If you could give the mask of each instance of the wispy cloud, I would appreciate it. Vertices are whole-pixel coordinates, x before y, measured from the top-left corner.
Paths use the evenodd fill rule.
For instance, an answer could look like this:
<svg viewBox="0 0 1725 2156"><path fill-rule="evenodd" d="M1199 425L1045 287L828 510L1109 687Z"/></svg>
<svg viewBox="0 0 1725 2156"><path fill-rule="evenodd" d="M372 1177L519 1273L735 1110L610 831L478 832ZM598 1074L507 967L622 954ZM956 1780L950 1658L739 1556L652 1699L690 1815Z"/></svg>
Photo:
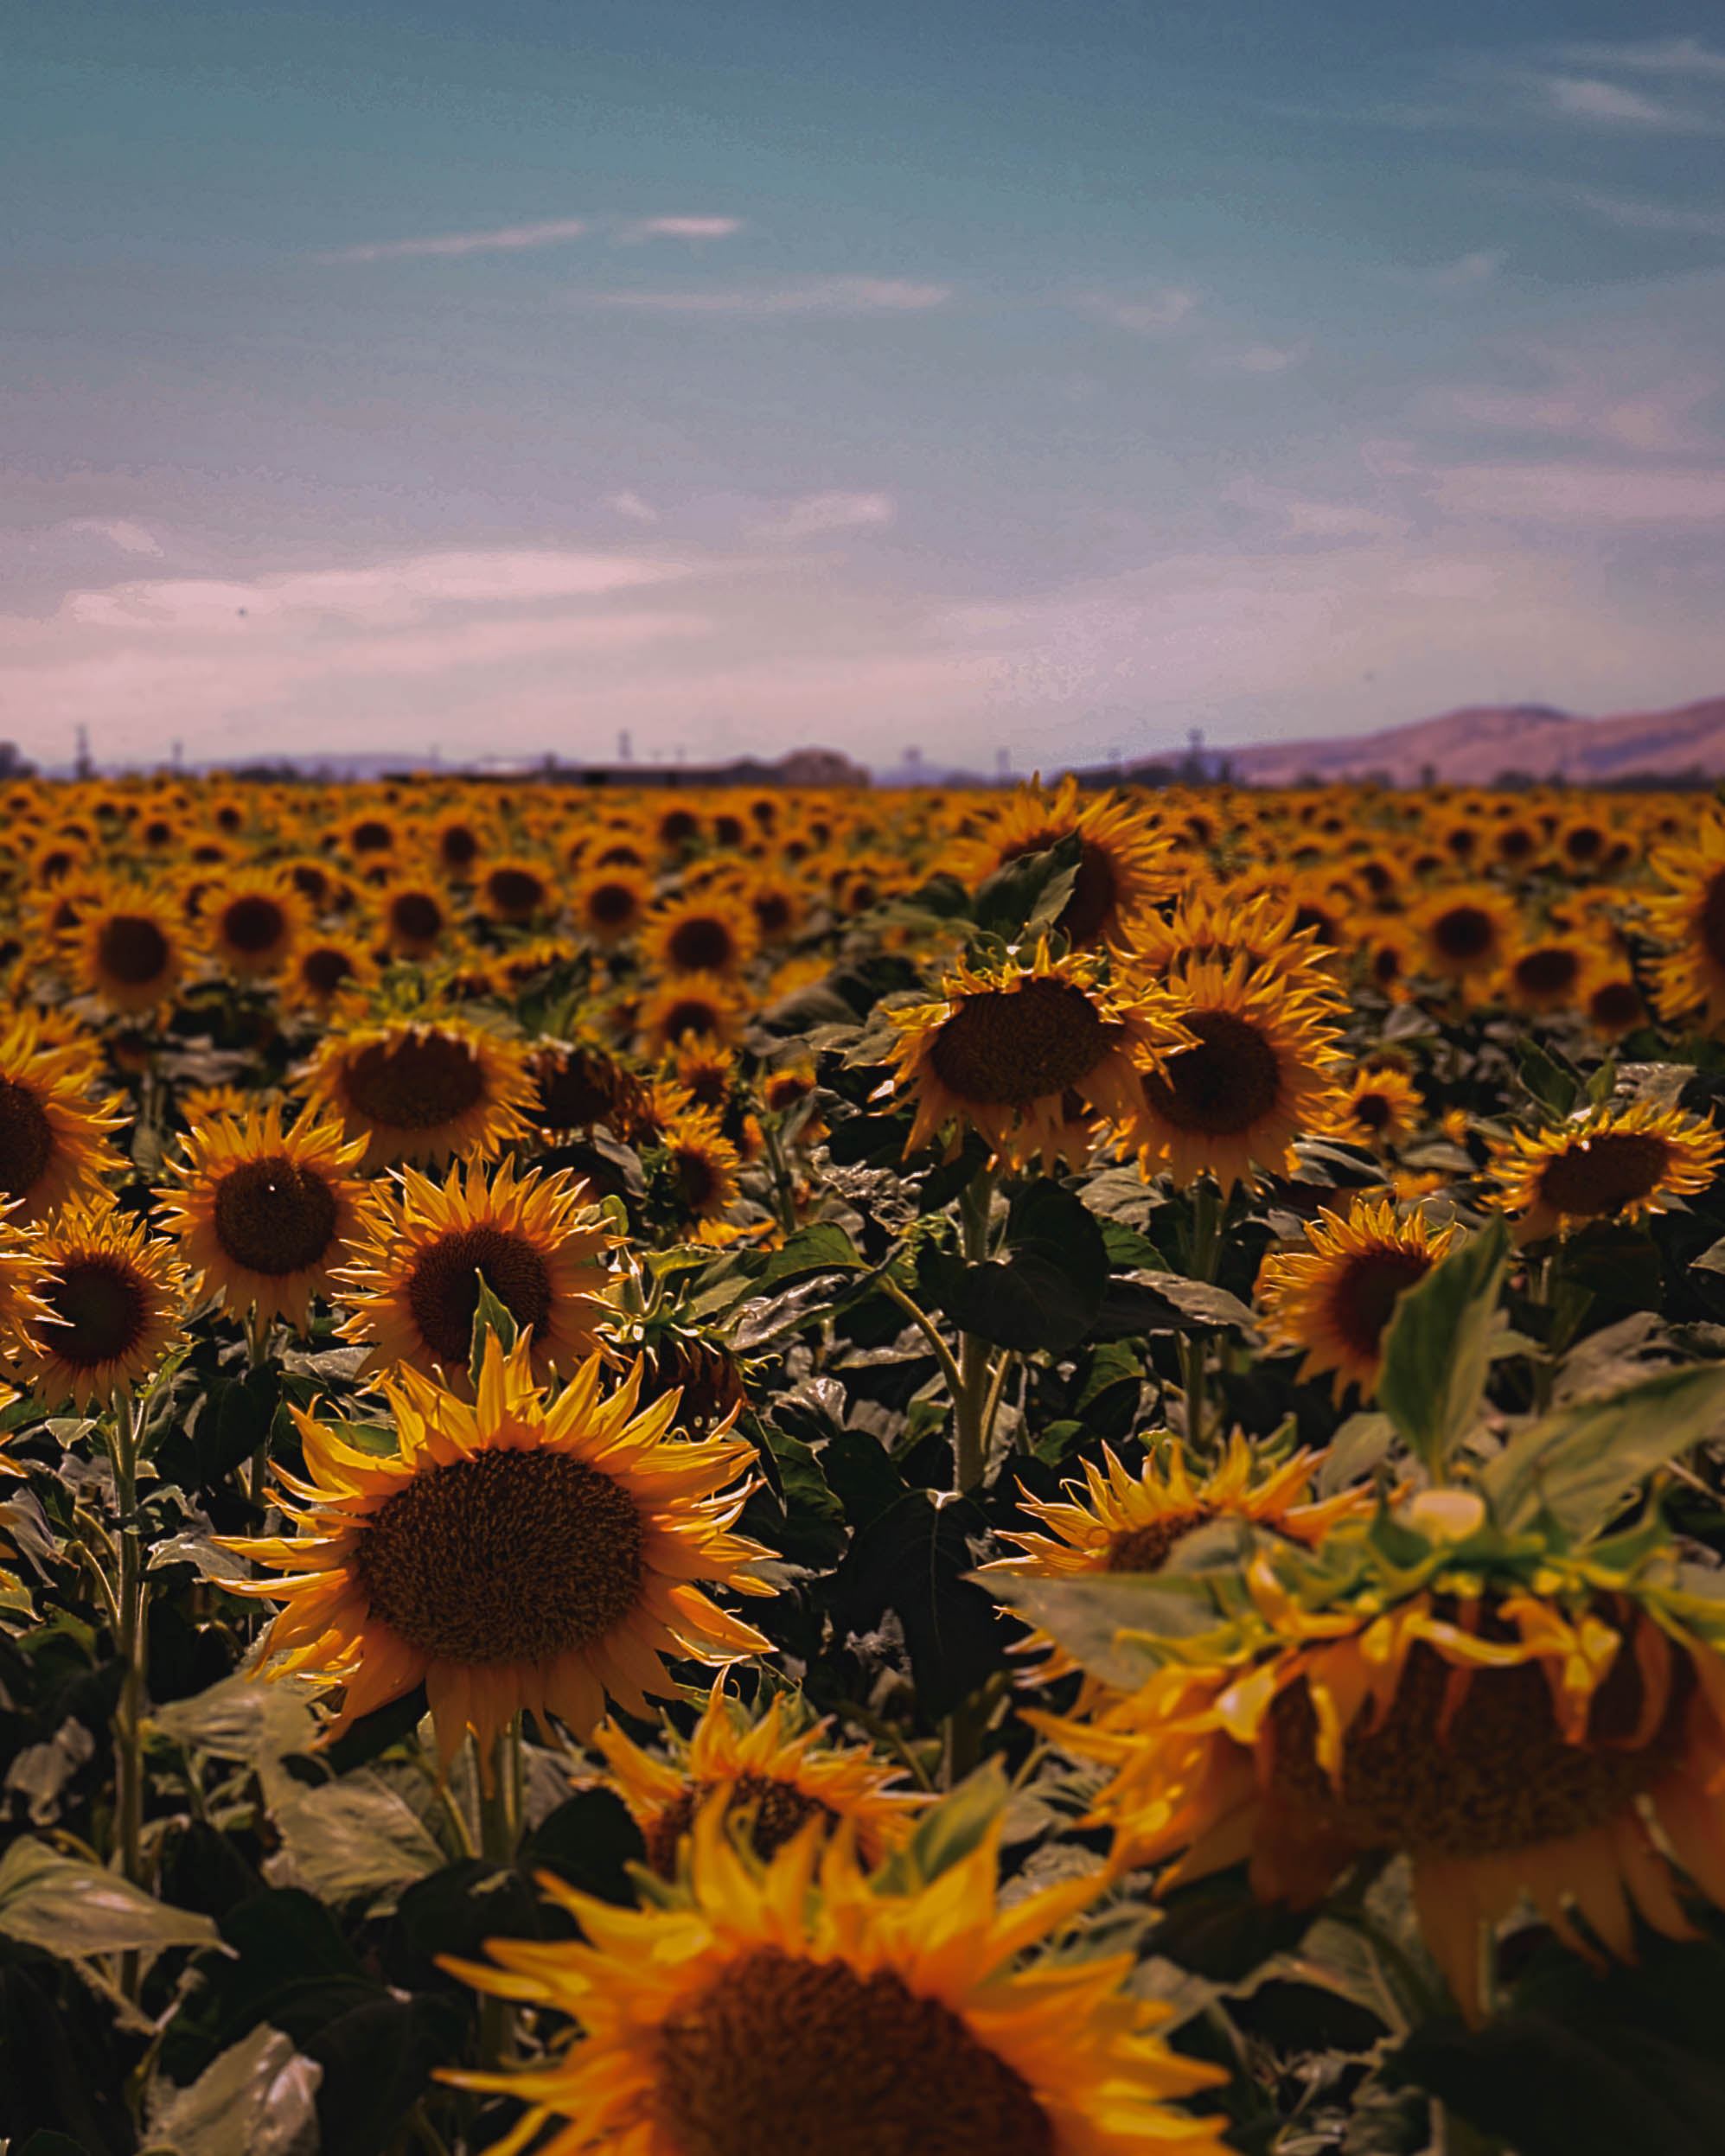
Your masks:
<svg viewBox="0 0 1725 2156"><path fill-rule="evenodd" d="M1570 64L1588 68L1600 68L1698 80L1725 80L1725 52L1713 48L1692 35L1641 41L1581 43L1563 48L1560 56Z"/></svg>
<svg viewBox="0 0 1725 2156"><path fill-rule="evenodd" d="M1198 295L1185 288L1171 286L1138 296L1093 291L1081 296L1076 303L1078 310L1137 335L1151 337L1165 335L1176 331L1190 322L1198 309Z"/></svg>
<svg viewBox="0 0 1725 2156"><path fill-rule="evenodd" d="M158 558L163 551L159 541L144 526L128 519L108 519L86 517L67 520L58 528L68 533L98 537L125 553Z"/></svg>
<svg viewBox="0 0 1725 2156"><path fill-rule="evenodd" d="M1725 237L1725 209L1703 209L1624 196L1582 187L1564 189L1562 198L1620 229L1710 237Z"/></svg>
<svg viewBox="0 0 1725 2156"><path fill-rule="evenodd" d="M656 313L766 317L808 314L842 315L927 310L942 305L952 297L952 288L946 284L856 277L834 277L791 285L671 290L610 290L578 295L589 305L610 309Z"/></svg>
<svg viewBox="0 0 1725 2156"><path fill-rule="evenodd" d="M1300 340L1293 344L1282 346L1264 342L1252 344L1218 354L1213 363L1220 372L1249 376L1268 376L1283 373L1300 364L1311 354L1310 340Z"/></svg>
<svg viewBox="0 0 1725 2156"><path fill-rule="evenodd" d="M644 525L656 524L660 519L658 511L633 489L623 489L604 497L604 505L617 513L633 522Z"/></svg>
<svg viewBox="0 0 1725 2156"><path fill-rule="evenodd" d="M793 501L771 515L754 520L749 527L757 537L780 540L806 539L851 530L883 527L893 523L897 507L887 494L829 490Z"/></svg>
<svg viewBox="0 0 1725 2156"><path fill-rule="evenodd" d="M1451 261L1430 267L1404 270L1397 272L1402 281L1441 291L1461 290L1481 286L1493 281L1508 260L1507 250L1500 248L1470 252Z"/></svg>
<svg viewBox="0 0 1725 2156"><path fill-rule="evenodd" d="M421 257L448 258L491 252L516 252L565 243L584 236L592 228L591 219L566 218L503 226L489 230L361 244L328 252L318 258L327 263L366 263L388 259Z"/></svg>
<svg viewBox="0 0 1725 2156"><path fill-rule="evenodd" d="M1498 520L1550 525L1572 533L1587 525L1600 529L1708 526L1725 518L1725 467L1645 466L1588 458L1537 462L1484 463L1455 467L1434 475L1434 494L1453 513Z"/></svg>
<svg viewBox="0 0 1725 2156"><path fill-rule="evenodd" d="M1544 78L1539 87L1549 109L1564 117L1620 125L1689 131L1696 125L1695 118L1670 105L1601 78L1558 74Z"/></svg>
<svg viewBox="0 0 1725 2156"><path fill-rule="evenodd" d="M744 221L732 216L652 216L631 220L621 227L616 237L627 244L655 238L671 238L695 240L718 239L732 236L744 228Z"/></svg>

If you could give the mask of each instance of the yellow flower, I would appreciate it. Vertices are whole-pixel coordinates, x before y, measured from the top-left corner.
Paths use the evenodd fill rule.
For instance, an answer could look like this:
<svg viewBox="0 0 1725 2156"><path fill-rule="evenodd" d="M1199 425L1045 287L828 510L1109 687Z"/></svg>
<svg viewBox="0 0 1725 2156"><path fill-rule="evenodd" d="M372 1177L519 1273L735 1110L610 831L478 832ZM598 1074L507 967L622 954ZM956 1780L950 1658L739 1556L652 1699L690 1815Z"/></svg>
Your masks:
<svg viewBox="0 0 1725 2156"><path fill-rule="evenodd" d="M677 976L663 983L642 1005L639 1015L641 1049L655 1060L690 1035L709 1037L727 1046L737 1040L742 1029L744 1005L736 987L714 974L695 973Z"/></svg>
<svg viewBox="0 0 1725 2156"><path fill-rule="evenodd" d="M1725 1140L1709 1119L1643 1101L1626 1109L1600 1108L1554 1131L1512 1134L1509 1141L1494 1146L1492 1170L1504 1209L1523 1215L1517 1225L1517 1240L1527 1243L1606 1219L1631 1222L1712 1184L1725 1151Z"/></svg>
<svg viewBox="0 0 1725 2156"><path fill-rule="evenodd" d="M1185 1037L1166 992L1148 988L1128 1003L1102 985L1099 960L1085 955L1053 959L1045 939L1032 957L975 971L964 962L942 983L942 1001L891 1011L897 1086L914 1094L916 1113L906 1155L931 1142L955 1119L974 1126L999 1158L1019 1166L1038 1158L1051 1170L1056 1156L1072 1144L1066 1128L1085 1105L1121 1124L1140 1113L1140 1084Z"/></svg>
<svg viewBox="0 0 1725 2156"><path fill-rule="evenodd" d="M750 1840L757 1857L768 1860L813 1818L850 1824L866 1864L876 1866L906 1839L925 1796L893 1789L903 1770L879 1759L866 1746L838 1748L824 1741L824 1723L795 1731L787 1721L789 1694L776 1693L764 1715L753 1722L738 1701L725 1694L723 1678L715 1681L703 1714L687 1740L666 1725L668 1758L644 1752L609 1719L590 1740L608 1761L610 1780L623 1796L642 1834L650 1866L664 1878L675 1878L679 1847L701 1808L723 1790L727 1810L751 1813Z"/></svg>
<svg viewBox="0 0 1725 2156"><path fill-rule="evenodd" d="M1132 1957L1020 1959L1051 1940L1096 1892L1095 1878L1042 1890L1001 1910L996 1903L997 1833L916 1891L884 1892L862 1872L847 1835L824 1840L813 1824L763 1867L726 1837L722 1800L698 1815L688 1875L664 1905L621 1910L546 1879L545 1889L580 1925L575 1942L491 1941L495 1966L446 1963L476 1987L566 2014L583 2032L565 2051L527 2070L444 2074L462 2086L508 2092L530 2108L491 2156L518 2156L550 2121L565 2122L546 2152L616 2150L619 2156L759 2156L774 2147L844 2156L1122 2156L1171 2149L1224 2156L1217 2125L1171 2109L1168 2103L1224 2080L1219 2070L1172 2053L1147 2032L1169 2012L1126 1992Z"/></svg>
<svg viewBox="0 0 1725 2156"><path fill-rule="evenodd" d="M1410 922L1421 941L1422 971L1460 981L1473 980L1496 974L1505 960L1517 928L1515 907L1496 888L1484 883L1450 886L1434 894L1413 913Z"/></svg>
<svg viewBox="0 0 1725 2156"><path fill-rule="evenodd" d="M0 1203L13 1209L10 1217L22 1223L52 1218L73 1199L93 1198L101 1191L104 1174L120 1164L108 1136L125 1126L119 1095L93 1104L88 1096L89 1056L83 1046L47 1044L34 1020L20 1017L0 1032Z"/></svg>
<svg viewBox="0 0 1725 2156"><path fill-rule="evenodd" d="M681 898L667 903L648 922L643 933L643 953L655 970L675 976L700 975L727 979L734 975L751 955L757 939L751 914L732 896L714 891L703 898Z"/></svg>
<svg viewBox="0 0 1725 2156"><path fill-rule="evenodd" d="M1654 986L1657 1000L1668 1018L1677 1019L1700 1007L1709 1028L1725 1019L1725 823L1710 817L1700 826L1690 845L1653 854L1649 865L1667 888L1646 904L1650 933L1670 947L1655 966Z"/></svg>
<svg viewBox="0 0 1725 2156"><path fill-rule="evenodd" d="M722 1432L697 1442L672 1435L678 1400L668 1394L637 1415L639 1368L606 1400L597 1355L553 1398L534 1388L527 1340L508 1355L492 1335L471 1405L408 1368L382 1383L400 1450L380 1456L296 1410L308 1478L280 1473L300 1534L234 1542L236 1551L290 1577L232 1585L284 1602L268 1635L266 1652L348 1688L335 1730L425 1683L443 1758L451 1758L470 1726L484 1749L518 1710L557 1717L584 1741L602 1719L607 1694L630 1714L647 1716L647 1695L674 1696L661 1655L692 1656L714 1667L769 1649L762 1635L717 1606L695 1582L767 1593L746 1569L767 1553L730 1531L748 1495L752 1447Z"/></svg>
<svg viewBox="0 0 1725 2156"><path fill-rule="evenodd" d="M684 1108L669 1118L659 1143L663 1150L663 1166L674 1209L700 1222L715 1222L738 1200L738 1148L724 1137L718 1115L700 1108Z"/></svg>
<svg viewBox="0 0 1725 2156"><path fill-rule="evenodd" d="M152 1010L173 996L183 972L186 955L184 940L175 908L141 887L111 883L79 904L75 939L80 985L117 1011L133 1013Z"/></svg>
<svg viewBox="0 0 1725 2156"><path fill-rule="evenodd" d="M81 1414L150 1375L177 1336L186 1287L186 1272L167 1243L148 1239L142 1222L112 1208L74 1202L55 1222L33 1231L29 1291L37 1306L20 1323L16 1372L45 1406L71 1400Z"/></svg>
<svg viewBox="0 0 1725 2156"><path fill-rule="evenodd" d="M361 1375L409 1365L468 1394L472 1328L479 1301L479 1278L531 1338L531 1368L541 1384L554 1372L568 1373L598 1345L598 1328L613 1314L603 1294L608 1279L603 1253L617 1239L599 1211L583 1203L587 1191L565 1170L546 1177L533 1170L519 1179L507 1158L489 1179L476 1163L451 1170L443 1187L410 1169L398 1171L399 1190L374 1186L343 1281L355 1308L340 1330L350 1340L373 1344Z"/></svg>
<svg viewBox="0 0 1725 2156"><path fill-rule="evenodd" d="M387 1022L331 1037L319 1048L304 1073L307 1098L313 1110L329 1109L340 1118L349 1135L366 1138L367 1170L403 1160L438 1164L460 1154L492 1158L503 1144L531 1134L521 1110L532 1096L522 1050L488 1031L454 1018Z"/></svg>
<svg viewBox="0 0 1725 2156"><path fill-rule="evenodd" d="M223 880L207 897L201 913L211 952L227 972L245 980L280 972L303 927L304 904L291 882L266 872L252 872Z"/></svg>
<svg viewBox="0 0 1725 2156"><path fill-rule="evenodd" d="M1070 774L1051 797L1037 781L1020 786L1004 807L993 813L974 839L953 848L951 871L967 883L977 883L1016 858L1050 849L1064 838L1077 833L1081 850L1073 890L1054 925L1075 949L1128 940L1169 883L1169 841L1127 796L1096 795L1081 802L1077 781Z"/></svg>
<svg viewBox="0 0 1725 2156"><path fill-rule="evenodd" d="M1453 1226L1434 1231L1418 1214L1400 1217L1391 1200L1355 1197L1345 1217L1327 1213L1306 1226L1307 1249L1268 1253L1262 1264L1256 1290L1267 1334L1275 1344L1306 1348L1300 1379L1333 1371L1333 1393L1338 1400L1351 1381L1369 1398L1377 1381L1383 1333L1402 1293L1420 1281L1455 1240Z"/></svg>
<svg viewBox="0 0 1725 2156"><path fill-rule="evenodd" d="M335 1127L303 1119L284 1132L279 1104L261 1113L198 1123L182 1141L184 1158L169 1164L178 1184L161 1210L163 1223L178 1239L186 1261L221 1298L223 1309L240 1317L255 1309L260 1321L286 1316L300 1333L306 1330L311 1296L334 1292L332 1273L356 1230L363 1190L354 1173L364 1148L362 1139L347 1143Z"/></svg>
<svg viewBox="0 0 1725 2156"><path fill-rule="evenodd" d="M1336 1136L1375 1150L1398 1145L1406 1139L1424 1113L1424 1105L1417 1088L1407 1073L1390 1068L1357 1070L1350 1081L1345 1096L1338 1102L1321 1127L1322 1134Z"/></svg>

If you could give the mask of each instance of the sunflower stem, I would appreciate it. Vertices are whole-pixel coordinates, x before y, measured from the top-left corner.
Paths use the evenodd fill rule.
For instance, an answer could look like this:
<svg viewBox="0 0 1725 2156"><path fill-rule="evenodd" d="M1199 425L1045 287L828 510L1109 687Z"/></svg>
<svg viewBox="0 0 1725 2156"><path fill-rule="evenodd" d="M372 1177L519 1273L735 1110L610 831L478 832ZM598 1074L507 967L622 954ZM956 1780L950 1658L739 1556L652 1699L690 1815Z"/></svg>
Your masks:
<svg viewBox="0 0 1725 2156"><path fill-rule="evenodd" d="M143 1885L143 1739L145 1634L143 1534L137 1514L137 1472L144 1411L143 1401L116 1401L111 1414L109 1439L118 1515L118 1558L117 1653L123 1674L113 1722L117 1787L116 1842L123 1875L132 1885ZM128 2000L137 2000L140 1961L135 1951L122 1956L119 1987Z"/></svg>
<svg viewBox="0 0 1725 2156"><path fill-rule="evenodd" d="M246 1321L248 1372L255 1372L265 1366L270 1359L268 1350L272 1328L271 1321L263 1317L254 1304ZM270 1454L270 1436L268 1432L251 1458L247 1496L254 1510L264 1512L266 1500L266 1481Z"/></svg>
<svg viewBox="0 0 1725 2156"><path fill-rule="evenodd" d="M987 1343L980 1335L961 1332L957 1389L954 1394L955 1487L960 1494L968 1493L981 1483L987 1464L986 1407L991 1379ZM962 1253L967 1265L981 1264L987 1259L993 1186L993 1173L986 1168L979 1171L960 1196L960 1212Z"/></svg>
<svg viewBox="0 0 1725 2156"><path fill-rule="evenodd" d="M936 1358L951 1399L956 1400L960 1381L959 1365L932 1319L887 1273L880 1274L878 1284L891 1300L897 1304L923 1332Z"/></svg>
<svg viewBox="0 0 1725 2156"><path fill-rule="evenodd" d="M475 1738L476 1764L479 1770L479 1808L482 1856L502 1869L514 1866L520 1840L521 1780L521 1719L519 1710L495 1738L489 1759L478 1751L478 1739ZM489 2064L507 2064L514 2056L514 2011L511 2001L488 1994L482 2002L481 2025L482 2049Z"/></svg>
<svg viewBox="0 0 1725 2156"><path fill-rule="evenodd" d="M769 1117L763 1119L761 1126L770 1170L776 1206L783 1231L788 1236L795 1233L798 1225L794 1190L776 1119Z"/></svg>
<svg viewBox="0 0 1725 2156"><path fill-rule="evenodd" d="M1213 1281L1221 1252L1219 1190L1207 1175L1195 1183L1192 1195L1192 1211L1188 1245L1189 1276L1207 1285ZM1202 1335L1187 1334L1180 1342L1180 1357L1185 1400L1185 1442L1190 1448L1199 1448L1204 1443L1206 1350Z"/></svg>

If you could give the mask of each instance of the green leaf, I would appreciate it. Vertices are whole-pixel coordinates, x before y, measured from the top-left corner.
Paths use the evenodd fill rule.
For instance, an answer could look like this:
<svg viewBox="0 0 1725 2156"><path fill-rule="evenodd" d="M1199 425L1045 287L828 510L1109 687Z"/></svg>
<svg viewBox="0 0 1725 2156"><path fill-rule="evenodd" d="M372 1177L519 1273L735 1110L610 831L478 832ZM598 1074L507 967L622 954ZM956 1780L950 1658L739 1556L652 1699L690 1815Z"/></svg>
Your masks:
<svg viewBox="0 0 1725 2156"><path fill-rule="evenodd" d="M1571 1536L1581 1538L1598 1530L1648 1473L1706 1438L1725 1430L1725 1366L1691 1365L1667 1370L1639 1384L1562 1410L1517 1435L1482 1474L1482 1485L1498 1525L1511 1533L1547 1514Z"/></svg>
<svg viewBox="0 0 1725 2156"><path fill-rule="evenodd" d="M1435 1478L1441 1477L1451 1452L1475 1420L1489 1366L1498 1303L1510 1251L1510 1231L1500 1218L1453 1252L1397 1299L1383 1336L1383 1362L1377 1385L1377 1403Z"/></svg>
<svg viewBox="0 0 1725 2156"><path fill-rule="evenodd" d="M935 1879L979 1847L1003 1811L1009 1790L1000 1762L991 1757L922 1818L909 1845L890 1862L884 1882L888 1891L910 1891Z"/></svg>
<svg viewBox="0 0 1725 2156"><path fill-rule="evenodd" d="M176 2156L233 2156L233 2152L264 2146L290 2150L313 2131L314 2095L320 2075L311 2062L298 2054L288 2036L263 2025L218 2056L189 2086L177 2090L169 2081L152 2083L148 2103L150 2144L173 2148Z"/></svg>
<svg viewBox="0 0 1725 2156"><path fill-rule="evenodd" d="M1517 1075L1524 1088L1558 1120L1570 1114L1581 1091L1581 1077L1567 1060L1548 1051L1531 1038L1524 1038L1517 1047Z"/></svg>
<svg viewBox="0 0 1725 2156"><path fill-rule="evenodd" d="M1000 866L979 887L972 913L980 930L1012 941L1053 924L1069 900L1082 858L1083 842L1079 834L1073 831L1044 851L1019 856Z"/></svg>
<svg viewBox="0 0 1725 2156"><path fill-rule="evenodd" d="M65 1855L34 1838L20 1837L0 1859L0 1933L61 1958L182 1946L208 1946L218 1938L215 1924L207 1917L165 1904L105 1867Z"/></svg>
<svg viewBox="0 0 1725 2156"><path fill-rule="evenodd" d="M507 1355L517 1345L518 1328L513 1313L492 1292L480 1267L474 1268L477 1289L477 1299L473 1320L469 1374L476 1389L480 1382L489 1336L495 1334Z"/></svg>
<svg viewBox="0 0 1725 2156"><path fill-rule="evenodd" d="M1049 1634L1088 1671L1121 1690L1135 1690L1165 1664L1155 1642L1197 1639L1218 1630L1218 1615L1201 1575L1045 1578L992 1572L982 1575L982 1583L1020 1615Z"/></svg>
<svg viewBox="0 0 1725 2156"><path fill-rule="evenodd" d="M866 1261L857 1253L847 1232L834 1222L816 1222L797 1229L771 1257L756 1285L757 1292L799 1276L826 1272L866 1269Z"/></svg>
<svg viewBox="0 0 1725 2156"><path fill-rule="evenodd" d="M272 1884L303 1885L330 1903L388 1893L442 1866L444 1853L412 1808L382 1775L367 1767L325 1783L309 1786L282 1768L265 1762L262 1773L266 1805L284 1847L266 1867Z"/></svg>
<svg viewBox="0 0 1725 2156"><path fill-rule="evenodd" d="M1075 1194L1046 1179L1037 1179L1013 1200L1009 1213L1001 1259L962 1266L949 1260L937 1267L940 1305L957 1327L1000 1347L1065 1352L1084 1337L1101 1307L1108 1280L1108 1260L1100 1222Z"/></svg>

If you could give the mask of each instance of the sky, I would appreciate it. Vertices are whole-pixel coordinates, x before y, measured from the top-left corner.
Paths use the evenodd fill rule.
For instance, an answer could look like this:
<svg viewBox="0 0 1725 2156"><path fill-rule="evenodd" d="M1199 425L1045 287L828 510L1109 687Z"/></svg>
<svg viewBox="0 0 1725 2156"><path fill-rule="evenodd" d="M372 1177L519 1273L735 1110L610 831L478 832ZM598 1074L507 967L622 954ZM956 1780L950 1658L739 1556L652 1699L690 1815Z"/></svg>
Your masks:
<svg viewBox="0 0 1725 2156"><path fill-rule="evenodd" d="M1695 0L546 0L63 1L3 0L0 51L0 734L46 765L67 761L80 725L102 764L380 750L415 761L511 756L703 760L823 744L867 762L1051 769L1172 749L1363 731L1473 703L1539 702L1587 714L1659 708L1725 691L1725 33Z"/></svg>

